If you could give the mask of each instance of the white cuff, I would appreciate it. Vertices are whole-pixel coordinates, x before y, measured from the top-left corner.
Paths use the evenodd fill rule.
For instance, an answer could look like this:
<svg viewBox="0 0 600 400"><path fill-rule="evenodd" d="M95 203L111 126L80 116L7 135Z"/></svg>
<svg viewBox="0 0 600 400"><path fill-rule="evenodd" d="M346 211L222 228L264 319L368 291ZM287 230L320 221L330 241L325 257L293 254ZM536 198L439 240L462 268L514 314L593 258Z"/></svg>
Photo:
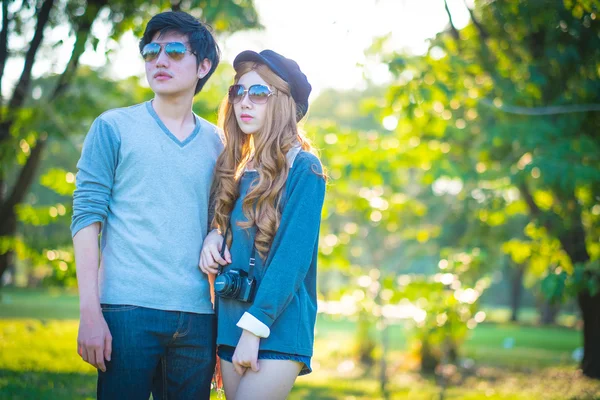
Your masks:
<svg viewBox="0 0 600 400"><path fill-rule="evenodd" d="M268 326L263 323L251 314L247 312L245 312L236 325L240 328L244 329L252 333L258 337L263 338L268 338L270 334L270 330Z"/></svg>

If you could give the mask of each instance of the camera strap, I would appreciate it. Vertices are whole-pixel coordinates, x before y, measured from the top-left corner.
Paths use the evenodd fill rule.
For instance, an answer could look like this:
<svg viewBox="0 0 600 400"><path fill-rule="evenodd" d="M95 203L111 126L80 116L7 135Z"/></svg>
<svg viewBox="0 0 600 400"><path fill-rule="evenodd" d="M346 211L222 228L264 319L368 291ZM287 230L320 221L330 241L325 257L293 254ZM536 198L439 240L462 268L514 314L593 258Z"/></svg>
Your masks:
<svg viewBox="0 0 600 400"><path fill-rule="evenodd" d="M256 261L256 249L255 242L254 240L251 255L249 261L248 273L248 277L250 280L254 280L254 269ZM220 254L221 258L224 258L224 254L226 246L227 238L230 229L230 225L229 223L224 234ZM222 273L222 267L219 263L218 271L219 269L219 274Z"/></svg>
<svg viewBox="0 0 600 400"><path fill-rule="evenodd" d="M249 261L248 277L250 281L254 281L254 271L255 261L256 249L255 242L253 242L253 246L251 254Z"/></svg>
<svg viewBox="0 0 600 400"><path fill-rule="evenodd" d="M230 226L229 223L224 234L221 248L220 253L221 258L224 258L224 254L226 246L227 237L229 230ZM218 264L218 274L221 274L223 266L220 264Z"/></svg>

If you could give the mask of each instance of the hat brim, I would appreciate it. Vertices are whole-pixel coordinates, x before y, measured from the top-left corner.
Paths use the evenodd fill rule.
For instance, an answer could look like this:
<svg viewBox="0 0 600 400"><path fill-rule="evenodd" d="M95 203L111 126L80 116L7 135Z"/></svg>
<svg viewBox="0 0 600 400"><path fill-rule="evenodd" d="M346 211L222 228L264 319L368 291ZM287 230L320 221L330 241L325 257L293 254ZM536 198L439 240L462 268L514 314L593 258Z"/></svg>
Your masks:
<svg viewBox="0 0 600 400"><path fill-rule="evenodd" d="M234 58L233 66L236 70L239 66L240 63L245 62L257 62L261 63L268 64L266 60L258 53L250 50L246 50L237 55L235 59Z"/></svg>
<svg viewBox="0 0 600 400"><path fill-rule="evenodd" d="M264 57L260 54L254 51L246 50L237 55L233 62L233 68L237 71L240 64L244 62L254 62L266 65L270 69L278 75L287 82L288 82L287 74L277 65L273 63L268 59Z"/></svg>

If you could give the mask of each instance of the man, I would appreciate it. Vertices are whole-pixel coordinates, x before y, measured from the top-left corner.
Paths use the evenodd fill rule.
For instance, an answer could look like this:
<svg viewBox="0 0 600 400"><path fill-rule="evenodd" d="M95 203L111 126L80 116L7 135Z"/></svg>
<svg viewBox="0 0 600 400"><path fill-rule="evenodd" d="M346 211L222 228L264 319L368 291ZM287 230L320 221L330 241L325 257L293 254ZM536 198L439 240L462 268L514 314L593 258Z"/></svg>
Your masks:
<svg viewBox="0 0 600 400"><path fill-rule="evenodd" d="M140 44L148 81L155 95L152 101L128 107L107 111L95 120L86 138L78 165L77 186L74 196L72 229L80 297L80 320L77 351L85 361L98 368L98 399L148 399L151 392L154 399L208 398L215 361L215 322L207 277L198 270L200 251L209 223L209 195L216 159L223 146L215 127L192 112L193 96L199 92L219 63L220 51L207 27L188 14L181 12L165 12L155 16L149 21ZM101 231L101 236L99 257L98 236Z"/></svg>

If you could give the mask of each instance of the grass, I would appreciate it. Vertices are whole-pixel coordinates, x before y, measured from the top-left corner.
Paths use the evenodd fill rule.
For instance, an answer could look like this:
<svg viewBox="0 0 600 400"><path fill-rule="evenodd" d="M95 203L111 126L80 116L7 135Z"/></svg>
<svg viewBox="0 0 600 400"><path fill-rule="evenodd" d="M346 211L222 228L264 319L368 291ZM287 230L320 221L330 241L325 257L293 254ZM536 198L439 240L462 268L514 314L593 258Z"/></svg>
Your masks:
<svg viewBox="0 0 600 400"><path fill-rule="evenodd" d="M57 289L34 289L0 288L0 318L28 319L53 320L77 320L79 317L79 305L77 292Z"/></svg>
<svg viewBox="0 0 600 400"><path fill-rule="evenodd" d="M540 327L529 324L523 326L497 321L493 323L481 324L475 329L462 349L461 356L476 361L473 367L449 372L449 381L444 392L444 399L600 399L600 383L579 376L571 353L581 345L581 334L578 330L562 327ZM75 350L79 316L77 294L63 291L5 289L1 290L0 313L0 399L84 399L95 398L95 370L80 359ZM313 363L314 373L298 379L290 399L336 399L355 400L382 398L377 379L379 368L368 371L355 364L353 350L356 324L352 321L319 315ZM410 353L407 329L399 324L388 328L389 350L386 355L389 399L439 399L441 390L439 378L419 375L415 370L418 361Z"/></svg>

